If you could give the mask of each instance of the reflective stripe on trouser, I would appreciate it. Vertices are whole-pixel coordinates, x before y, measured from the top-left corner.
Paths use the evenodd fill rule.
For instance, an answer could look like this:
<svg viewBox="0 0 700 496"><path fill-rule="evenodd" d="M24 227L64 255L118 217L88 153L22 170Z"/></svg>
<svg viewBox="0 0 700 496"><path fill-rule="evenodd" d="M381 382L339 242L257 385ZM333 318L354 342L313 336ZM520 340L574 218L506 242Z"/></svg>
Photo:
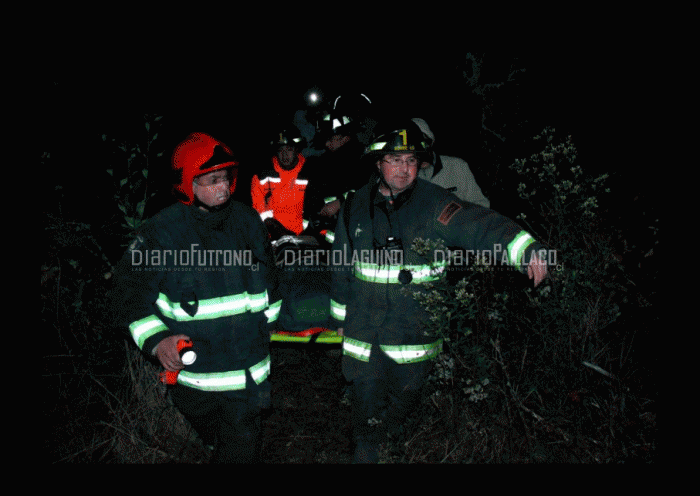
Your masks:
<svg viewBox="0 0 700 496"><path fill-rule="evenodd" d="M171 396L175 404L199 435L205 445L209 445L214 448L210 463L256 463L260 461L261 434L260 411L269 405L269 380L257 385L249 379L249 387L243 390L214 393L181 386L170 389Z"/></svg>
<svg viewBox="0 0 700 496"><path fill-rule="evenodd" d="M432 343L419 345L379 345L382 351L397 363L402 364L413 363L431 359L435 357L441 352L442 348L443 340L440 339ZM343 354L350 356L361 361L368 362L371 351L371 344L345 336L343 343Z"/></svg>
<svg viewBox="0 0 700 496"><path fill-rule="evenodd" d="M375 353L368 362L353 361L359 368L360 373L351 381L353 438L357 442L367 441L371 444L382 442L385 438L387 431L396 432L402 425L419 400L429 372L432 368L432 361L425 360L408 364L399 364L384 353Z"/></svg>
<svg viewBox="0 0 700 496"><path fill-rule="evenodd" d="M196 373L183 370L178 374L178 383L192 388L204 391L231 391L245 389L246 385L245 369L227 372L205 373ZM269 375L270 371L270 356L268 355L265 359L248 369L253 379L257 384L261 384Z"/></svg>

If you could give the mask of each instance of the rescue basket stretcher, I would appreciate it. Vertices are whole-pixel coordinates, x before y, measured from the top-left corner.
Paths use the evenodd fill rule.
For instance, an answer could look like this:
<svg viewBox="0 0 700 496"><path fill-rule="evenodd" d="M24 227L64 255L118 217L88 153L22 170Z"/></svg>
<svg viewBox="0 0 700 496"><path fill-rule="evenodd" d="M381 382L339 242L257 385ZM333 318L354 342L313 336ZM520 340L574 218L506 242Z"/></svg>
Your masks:
<svg viewBox="0 0 700 496"><path fill-rule="evenodd" d="M277 329L271 336L271 342L308 343L339 344L344 340L332 328L332 322L330 312L330 296L331 274L326 260L318 256L323 250L320 242L313 236L299 236L285 235L272 242L276 264L280 271L280 279L277 296L282 299L282 305L277 322Z"/></svg>

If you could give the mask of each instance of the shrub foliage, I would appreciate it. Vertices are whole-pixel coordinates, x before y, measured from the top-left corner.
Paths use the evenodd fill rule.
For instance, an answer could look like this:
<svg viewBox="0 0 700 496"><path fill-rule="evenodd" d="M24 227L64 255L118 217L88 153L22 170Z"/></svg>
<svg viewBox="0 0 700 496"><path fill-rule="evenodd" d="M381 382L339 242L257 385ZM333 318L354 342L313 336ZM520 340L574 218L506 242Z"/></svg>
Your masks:
<svg viewBox="0 0 700 496"><path fill-rule="evenodd" d="M475 258L466 265L453 259L445 281L425 284L413 294L430 316L426 331L444 339L446 347L435 368L422 416L408 435L412 448L402 456L426 461L477 462L589 462L650 461L654 448L655 419L653 393L640 386L645 378L645 357L631 346L636 334L646 331L634 315L638 308L648 306L644 299L630 294L634 276L624 265L616 244L619 234L601 216L602 198L612 193L607 186L608 174L588 175L579 161L571 136L558 140L553 129L547 128L533 140L544 148L525 159L516 159L510 168L522 179L517 192L526 206L517 219L552 250L548 276L536 289L522 275L489 259ZM411 247L420 253L446 249L438 240L419 240ZM436 437L435 429L444 431Z"/></svg>

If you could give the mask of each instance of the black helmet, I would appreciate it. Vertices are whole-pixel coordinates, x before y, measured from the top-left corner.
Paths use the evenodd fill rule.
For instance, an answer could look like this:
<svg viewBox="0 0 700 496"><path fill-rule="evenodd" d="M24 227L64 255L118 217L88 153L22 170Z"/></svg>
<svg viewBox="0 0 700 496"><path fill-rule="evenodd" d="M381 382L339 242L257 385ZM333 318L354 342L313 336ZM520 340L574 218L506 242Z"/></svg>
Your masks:
<svg viewBox="0 0 700 496"><path fill-rule="evenodd" d="M359 116L364 116L370 111L371 105L371 101L364 93L350 93L345 95L341 95L336 98L333 105L333 109L337 112L347 114L351 113L351 114Z"/></svg>
<svg viewBox="0 0 700 496"><path fill-rule="evenodd" d="M287 129L285 129L273 136L270 144L273 148L277 148L286 145L292 146L296 148L303 148L306 140L295 126L291 126Z"/></svg>
<svg viewBox="0 0 700 496"><path fill-rule="evenodd" d="M349 135L353 133L354 119L348 115L333 111L325 112L319 123L318 134L324 137L328 137L339 134Z"/></svg>
<svg viewBox="0 0 700 496"><path fill-rule="evenodd" d="M429 153L429 143L427 142L423 133L420 129L413 121L408 120L403 122L379 126L383 131L379 131L378 135L365 149L364 154L366 157L381 158L386 154L397 153L415 152L421 160L426 160Z"/></svg>

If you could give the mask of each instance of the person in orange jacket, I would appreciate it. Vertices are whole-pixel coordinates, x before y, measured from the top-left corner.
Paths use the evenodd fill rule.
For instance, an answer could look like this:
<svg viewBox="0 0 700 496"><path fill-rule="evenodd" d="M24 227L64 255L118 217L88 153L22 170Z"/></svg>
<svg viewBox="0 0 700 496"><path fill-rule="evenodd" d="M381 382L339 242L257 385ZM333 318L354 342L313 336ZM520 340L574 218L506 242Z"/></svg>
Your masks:
<svg viewBox="0 0 700 496"><path fill-rule="evenodd" d="M271 143L275 150L271 161L271 165L252 177L251 190L252 206L257 211L267 227L273 239L285 234L293 234L298 235L308 227L310 219L323 205L322 200L317 199L309 187L309 178L304 169L306 158L299 152L304 146L304 140L296 128L292 126L288 130L284 130L277 135Z"/></svg>

